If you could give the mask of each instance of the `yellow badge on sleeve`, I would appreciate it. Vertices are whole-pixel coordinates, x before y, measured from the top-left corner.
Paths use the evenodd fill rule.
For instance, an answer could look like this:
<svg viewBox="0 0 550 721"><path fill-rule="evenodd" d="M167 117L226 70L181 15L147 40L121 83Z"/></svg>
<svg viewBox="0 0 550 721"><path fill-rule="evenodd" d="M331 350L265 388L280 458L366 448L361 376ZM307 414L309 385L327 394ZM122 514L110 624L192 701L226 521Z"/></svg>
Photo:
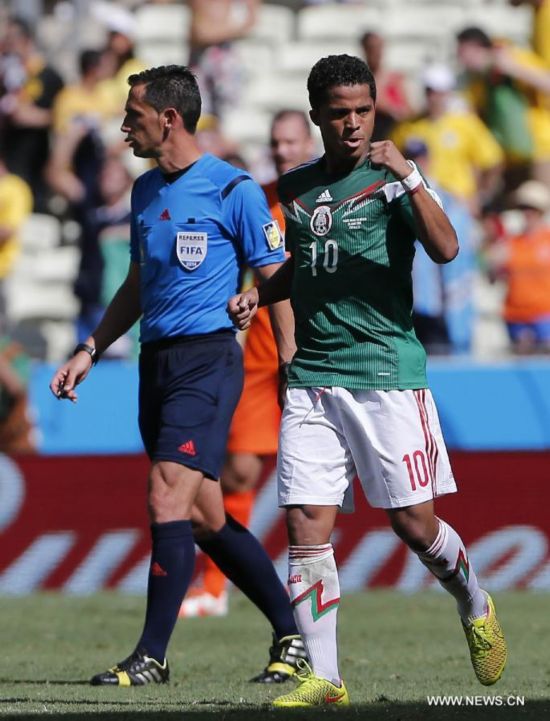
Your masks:
<svg viewBox="0 0 550 721"><path fill-rule="evenodd" d="M283 237L279 227L277 221L274 220L269 223L265 224L262 226L268 245L271 250L275 250L283 245Z"/></svg>

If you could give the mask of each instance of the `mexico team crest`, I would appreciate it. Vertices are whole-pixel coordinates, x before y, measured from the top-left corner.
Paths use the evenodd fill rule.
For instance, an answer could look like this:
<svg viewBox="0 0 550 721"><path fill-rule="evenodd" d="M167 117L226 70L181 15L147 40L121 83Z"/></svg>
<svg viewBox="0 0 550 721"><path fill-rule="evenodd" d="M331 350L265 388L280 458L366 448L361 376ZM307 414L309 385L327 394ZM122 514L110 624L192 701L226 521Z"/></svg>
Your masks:
<svg viewBox="0 0 550 721"><path fill-rule="evenodd" d="M205 232L191 232L183 231L177 233L176 240L176 250L178 259L184 269L191 271L196 270L202 263L206 257L208 248L208 234Z"/></svg>
<svg viewBox="0 0 550 721"><path fill-rule="evenodd" d="M332 213L330 207L324 205L316 208L313 213L310 223L311 229L316 236L325 236L330 230L332 226Z"/></svg>

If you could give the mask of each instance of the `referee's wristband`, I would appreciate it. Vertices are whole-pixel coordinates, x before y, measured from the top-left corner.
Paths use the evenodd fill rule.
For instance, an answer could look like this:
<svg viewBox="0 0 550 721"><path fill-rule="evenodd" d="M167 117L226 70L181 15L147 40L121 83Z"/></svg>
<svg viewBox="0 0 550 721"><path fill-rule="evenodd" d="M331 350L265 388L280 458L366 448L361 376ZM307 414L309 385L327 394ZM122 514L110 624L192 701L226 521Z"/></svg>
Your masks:
<svg viewBox="0 0 550 721"><path fill-rule="evenodd" d="M100 356L97 351L95 347L89 345L84 343L79 343L75 348L72 355L74 356L80 352L85 352L89 354L92 361L92 365L96 365L100 358Z"/></svg>
<svg viewBox="0 0 550 721"><path fill-rule="evenodd" d="M421 174L415 166L411 164L411 166L413 169L411 173L400 181L403 187L407 193L413 194L419 190L423 183L423 180Z"/></svg>

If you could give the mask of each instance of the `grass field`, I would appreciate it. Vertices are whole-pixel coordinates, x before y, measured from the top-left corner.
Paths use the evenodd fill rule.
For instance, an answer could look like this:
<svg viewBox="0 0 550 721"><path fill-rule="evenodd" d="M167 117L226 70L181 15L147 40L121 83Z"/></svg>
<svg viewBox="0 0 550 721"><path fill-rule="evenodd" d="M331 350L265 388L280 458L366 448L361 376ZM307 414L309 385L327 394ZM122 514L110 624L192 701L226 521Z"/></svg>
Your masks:
<svg viewBox="0 0 550 721"><path fill-rule="evenodd" d="M468 719L530 720L550 718L550 619L548 594L501 593L494 596L510 647L509 665L501 682L489 690L477 684L470 666L465 642L451 599L436 592L407 596L389 592L371 592L343 597L340 613L341 668L354 705L349 709L331 708L306 712L277 712L269 710L269 701L289 686L266 688L245 681L265 665L270 636L267 624L243 596L233 593L230 617L218 619L197 619L178 623L169 651L172 679L169 685L127 689L93 688L86 683L89 677L130 653L142 623L143 599L107 593L86 598L70 598L52 593L13 599L1 598L0 717L8 719L35 718L39 715L71 721L89 718L122 721L150 721L154 719L251 721L279 718L326 718L387 720ZM429 707L427 695L480 696L503 696L525 696L525 706Z"/></svg>

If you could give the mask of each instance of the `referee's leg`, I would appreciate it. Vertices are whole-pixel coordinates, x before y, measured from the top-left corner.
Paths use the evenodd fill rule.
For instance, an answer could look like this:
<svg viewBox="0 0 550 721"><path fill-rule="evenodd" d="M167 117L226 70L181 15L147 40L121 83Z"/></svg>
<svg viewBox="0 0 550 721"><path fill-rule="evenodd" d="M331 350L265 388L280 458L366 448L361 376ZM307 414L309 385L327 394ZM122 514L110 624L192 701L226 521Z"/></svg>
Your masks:
<svg viewBox="0 0 550 721"><path fill-rule="evenodd" d="M182 600L190 583L194 567L195 549L190 518L195 499L204 480L202 471L170 461L157 461L152 464L148 481L148 506L151 523L152 545L151 563L148 583L147 606L144 628L137 646L146 649L148 654L160 662L164 661L167 646L177 619Z"/></svg>

